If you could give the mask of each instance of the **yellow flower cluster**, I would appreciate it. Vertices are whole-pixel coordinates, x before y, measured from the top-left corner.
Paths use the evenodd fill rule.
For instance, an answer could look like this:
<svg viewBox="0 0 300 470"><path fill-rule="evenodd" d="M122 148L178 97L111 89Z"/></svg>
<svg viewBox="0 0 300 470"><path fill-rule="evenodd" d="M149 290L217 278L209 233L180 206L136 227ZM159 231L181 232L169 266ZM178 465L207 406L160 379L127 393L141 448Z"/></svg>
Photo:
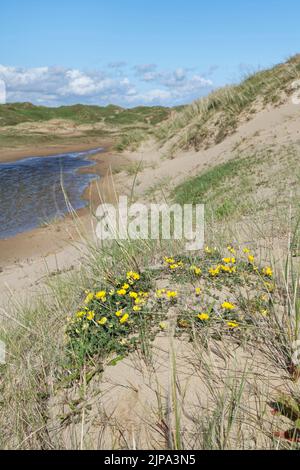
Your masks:
<svg viewBox="0 0 300 470"><path fill-rule="evenodd" d="M235 267L237 266L221 265L221 271L223 271L223 272L231 274L236 273L237 268Z"/></svg>
<svg viewBox="0 0 300 470"><path fill-rule="evenodd" d="M89 304L94 298L94 293L90 292L89 292L86 297L84 302L86 303L84 304Z"/></svg>
<svg viewBox="0 0 300 470"><path fill-rule="evenodd" d="M174 271L184 267L184 265L182 261L178 262L176 262L174 258L169 257L165 257L164 260L165 262L168 266L171 271Z"/></svg>
<svg viewBox="0 0 300 470"><path fill-rule="evenodd" d="M236 266L232 266L228 264L224 264L226 265L218 265L209 269L209 273L211 277L217 277L222 272L231 274L236 273L237 269Z"/></svg>

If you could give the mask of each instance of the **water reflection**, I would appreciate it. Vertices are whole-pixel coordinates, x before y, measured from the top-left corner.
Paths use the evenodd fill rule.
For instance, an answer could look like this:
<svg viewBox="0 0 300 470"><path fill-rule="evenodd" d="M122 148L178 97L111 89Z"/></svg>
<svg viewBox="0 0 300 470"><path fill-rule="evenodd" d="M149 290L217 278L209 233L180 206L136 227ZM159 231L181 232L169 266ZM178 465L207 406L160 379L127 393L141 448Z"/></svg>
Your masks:
<svg viewBox="0 0 300 470"><path fill-rule="evenodd" d="M85 206L86 202L82 197L83 192L92 180L98 176L91 174L81 174L78 169L89 166L94 165L93 161L88 160L88 157L100 151L100 148L84 152L60 154L48 157L34 157L10 163L0 164L0 240L31 229L65 214L67 209L65 194L74 208L79 209Z"/></svg>

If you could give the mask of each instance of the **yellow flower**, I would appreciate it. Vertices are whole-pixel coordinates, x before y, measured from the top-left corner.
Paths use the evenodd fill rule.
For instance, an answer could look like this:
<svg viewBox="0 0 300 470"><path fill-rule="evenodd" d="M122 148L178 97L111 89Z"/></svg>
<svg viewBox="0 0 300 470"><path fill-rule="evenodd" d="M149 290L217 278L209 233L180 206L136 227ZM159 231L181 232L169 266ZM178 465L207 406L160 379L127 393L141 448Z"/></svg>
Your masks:
<svg viewBox="0 0 300 470"><path fill-rule="evenodd" d="M136 299L137 299L138 295L136 292L130 292L129 295L131 298Z"/></svg>
<svg viewBox="0 0 300 470"><path fill-rule="evenodd" d="M170 257L171 258L165 257L164 260L167 264L175 264L175 259Z"/></svg>
<svg viewBox="0 0 300 470"><path fill-rule="evenodd" d="M121 317L123 314L123 310L119 310L114 314L118 317Z"/></svg>
<svg viewBox="0 0 300 470"><path fill-rule="evenodd" d="M135 300L135 304L138 305L144 305L146 301L144 300L146 299L136 298Z"/></svg>
<svg viewBox="0 0 300 470"><path fill-rule="evenodd" d="M232 257L232 258L230 257L226 257L228 258L223 258L223 262L226 264L234 264L236 263L236 259Z"/></svg>
<svg viewBox="0 0 300 470"><path fill-rule="evenodd" d="M267 309L261 309L260 312L263 317L265 317L269 315L269 313Z"/></svg>
<svg viewBox="0 0 300 470"><path fill-rule="evenodd" d="M222 271L225 272L230 272L231 270L230 266L226 265L222 265L221 268Z"/></svg>
<svg viewBox="0 0 300 470"><path fill-rule="evenodd" d="M98 322L99 325L104 326L107 322L108 321L106 317L102 317L104 318L101 318Z"/></svg>
<svg viewBox="0 0 300 470"><path fill-rule="evenodd" d="M239 327L239 324L237 322L233 321L231 322L227 322L228 327L231 329L235 329Z"/></svg>
<svg viewBox="0 0 300 470"><path fill-rule="evenodd" d="M129 316L130 315L126 314L120 319L120 324L124 324L128 322Z"/></svg>
<svg viewBox="0 0 300 470"><path fill-rule="evenodd" d="M165 293L166 293L166 290L164 289L158 289L156 292L156 298L162 298Z"/></svg>
<svg viewBox="0 0 300 470"><path fill-rule="evenodd" d="M236 251L232 246L228 246L227 248L230 253L235 254L236 252Z"/></svg>
<svg viewBox="0 0 300 470"><path fill-rule="evenodd" d="M220 267L222 271L230 274L235 273L236 273L236 266L223 265Z"/></svg>
<svg viewBox="0 0 300 470"><path fill-rule="evenodd" d="M255 257L253 255L249 255L248 258L248 262L251 264L253 264L255 260Z"/></svg>
<svg viewBox="0 0 300 470"><path fill-rule="evenodd" d="M244 248L243 251L245 254L250 254L251 253L249 249L248 248Z"/></svg>
<svg viewBox="0 0 300 470"><path fill-rule="evenodd" d="M122 289L127 290L128 290L130 286L128 285L130 284L125 283L122 287Z"/></svg>
<svg viewBox="0 0 300 470"><path fill-rule="evenodd" d="M140 307L136 305L133 307L133 311L136 312L141 311L141 307Z"/></svg>
<svg viewBox="0 0 300 470"><path fill-rule="evenodd" d="M168 291L167 294L168 299L174 299L178 297L178 295L177 291Z"/></svg>
<svg viewBox="0 0 300 470"><path fill-rule="evenodd" d="M85 316L86 312L84 311L79 311L78 313L77 311L76 317L79 319L83 318Z"/></svg>
<svg viewBox="0 0 300 470"><path fill-rule="evenodd" d="M113 296L115 294L115 290L113 288L109 293L110 296Z"/></svg>
<svg viewBox="0 0 300 470"><path fill-rule="evenodd" d="M221 267L219 264L217 267L213 267L209 269L209 274L213 277L215 277L219 275L220 273Z"/></svg>
<svg viewBox="0 0 300 470"><path fill-rule="evenodd" d="M159 326L161 330L166 330L168 328L168 324L165 322L161 322L160 321Z"/></svg>
<svg viewBox="0 0 300 470"><path fill-rule="evenodd" d="M210 317L207 313L202 313L198 315L198 318L202 321L208 321Z"/></svg>
<svg viewBox="0 0 300 470"><path fill-rule="evenodd" d="M194 265L192 265L190 269L195 273L193 274L200 276L202 273L201 269L198 267Z"/></svg>
<svg viewBox="0 0 300 470"><path fill-rule="evenodd" d="M117 291L117 294L121 296L122 296L126 295L127 291L125 289L121 289Z"/></svg>
<svg viewBox="0 0 300 470"><path fill-rule="evenodd" d="M196 296L200 296L201 295L202 289L199 287L195 288L195 290Z"/></svg>
<svg viewBox="0 0 300 470"><path fill-rule="evenodd" d="M212 254L212 249L210 247L206 246L205 251L207 254Z"/></svg>
<svg viewBox="0 0 300 470"><path fill-rule="evenodd" d="M96 293L95 296L97 300L107 301L106 300L106 291L100 291Z"/></svg>
<svg viewBox="0 0 300 470"><path fill-rule="evenodd" d="M86 303L84 304L87 304L91 302L94 298L94 295L91 291L86 297L84 302Z"/></svg>
<svg viewBox="0 0 300 470"><path fill-rule="evenodd" d="M273 271L271 267L265 267L262 272L263 272L264 275L271 278L273 275Z"/></svg>
<svg viewBox="0 0 300 470"><path fill-rule="evenodd" d="M95 317L95 312L93 311L88 311L87 315L87 319L90 321L92 321Z"/></svg>
<svg viewBox="0 0 300 470"><path fill-rule="evenodd" d="M173 264L169 265L170 270L175 270L179 268L178 264Z"/></svg>
<svg viewBox="0 0 300 470"><path fill-rule="evenodd" d="M222 308L226 310L235 310L236 308L236 306L229 302L225 302L222 304Z"/></svg>
<svg viewBox="0 0 300 470"><path fill-rule="evenodd" d="M130 281L136 281L140 280L140 275L137 273L132 271L128 271L130 272L127 272L127 279Z"/></svg>

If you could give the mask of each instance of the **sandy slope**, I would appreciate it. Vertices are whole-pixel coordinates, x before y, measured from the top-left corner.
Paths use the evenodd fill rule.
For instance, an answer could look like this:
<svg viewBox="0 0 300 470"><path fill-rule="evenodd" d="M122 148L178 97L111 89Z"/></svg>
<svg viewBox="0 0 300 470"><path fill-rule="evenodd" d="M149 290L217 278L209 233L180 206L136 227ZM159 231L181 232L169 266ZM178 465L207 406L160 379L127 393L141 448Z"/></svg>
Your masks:
<svg viewBox="0 0 300 470"><path fill-rule="evenodd" d="M157 148L153 142L147 142L137 152L124 154L131 160L138 162L142 161L147 168L138 174L138 181L135 187L135 193L139 196L154 188L161 182L165 185L169 183L173 187L190 176L198 174L209 167L230 160L238 149L240 153L254 150L258 151L269 145L277 147L287 144L300 144L300 107L289 101L282 106L275 108L270 106L254 115L253 119L242 123L235 134L228 137L221 143L204 150L197 152L193 150L185 152L179 152L171 160L165 157L166 147ZM125 189L131 187L132 181L128 180Z"/></svg>
<svg viewBox="0 0 300 470"><path fill-rule="evenodd" d="M166 332L158 335L152 345L151 364L147 363L138 353L131 355L113 367L105 367L102 375L98 374L90 385L81 405L86 411L82 420L72 419L56 433L58 416L67 416L71 413L69 403L78 398L78 390L69 390L59 393L50 403L49 431L59 443L67 448L102 448L161 449L169 446L168 440L175 431L175 419L172 413L175 387L177 395L177 403L181 420L180 429L187 440L188 446L192 446L205 416L200 412L209 408L213 388L222 396L223 391L228 389L228 377L238 377L239 384L247 364L247 384L243 393L243 406L247 411L247 424L243 430L243 445L247 448L271 448L271 438L251 426L250 416L258 413L258 409L263 408L270 397L294 385L287 380L281 369L255 349L246 351L241 347L231 347L228 354L224 340L211 343L199 353L193 343ZM227 161L236 155L237 148L241 153L254 152L272 146L274 152L284 145L300 145L300 107L287 102L282 107L266 109L260 112L250 121L242 123L237 132L218 145L199 152L179 152L172 160L164 158L165 148L158 149L153 142L146 143L136 153L126 153L127 158L133 162L143 162L143 168L138 175L135 190L137 198L146 199L154 195L155 189L167 191L186 178L216 164ZM123 173L118 176L116 186L121 195L130 192L134 177ZM274 238L270 242L276 262L284 264L280 257L281 241L273 231ZM271 412L266 408L265 427L269 431L273 425ZM172 381L174 360L176 364L176 388ZM205 367L201 368L205 361L212 366L209 374ZM170 310L169 315L170 323L176 314ZM289 189L289 181L285 181L287 193ZM208 357L200 356L207 353Z"/></svg>

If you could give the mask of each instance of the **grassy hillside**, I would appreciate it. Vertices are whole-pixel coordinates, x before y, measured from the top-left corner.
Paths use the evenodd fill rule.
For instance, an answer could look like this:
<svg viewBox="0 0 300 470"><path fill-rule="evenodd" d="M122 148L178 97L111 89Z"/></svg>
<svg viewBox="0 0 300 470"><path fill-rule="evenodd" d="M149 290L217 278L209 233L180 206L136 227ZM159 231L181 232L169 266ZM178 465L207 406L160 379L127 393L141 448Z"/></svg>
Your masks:
<svg viewBox="0 0 300 470"><path fill-rule="evenodd" d="M102 122L112 125L128 125L145 123L154 125L162 121L168 117L171 109L162 107L138 107L130 109L124 109L118 106L110 105L104 107L83 105L63 106L56 108L52 108L41 106L35 106L30 103L14 103L10 104L0 105L0 126L11 126L26 122L47 121L53 119L61 119L74 121L78 124L88 124Z"/></svg>
<svg viewBox="0 0 300 470"><path fill-rule="evenodd" d="M134 147L147 136L151 134L157 125L165 120L170 116L172 109L158 106L151 107L141 106L130 109L126 109L112 105L104 107L83 105L65 106L54 108L36 106L30 103L15 103L11 104L0 105L0 147L11 148L17 148L34 145L73 144L85 141L89 143L91 140L108 138L115 141L116 149L121 150L126 147ZM64 128L65 132L60 131Z"/></svg>
<svg viewBox="0 0 300 470"><path fill-rule="evenodd" d="M158 127L156 135L159 145L168 144L171 152L181 149L193 148L196 150L220 143L229 135L235 132L241 119L247 120L259 110L269 104L280 105L285 96L292 92L291 83L295 80L300 78L300 55L296 55L285 63L277 65L273 68L256 73L248 77L240 84L226 87L216 90L206 97L194 102L179 113L173 113L169 119Z"/></svg>

